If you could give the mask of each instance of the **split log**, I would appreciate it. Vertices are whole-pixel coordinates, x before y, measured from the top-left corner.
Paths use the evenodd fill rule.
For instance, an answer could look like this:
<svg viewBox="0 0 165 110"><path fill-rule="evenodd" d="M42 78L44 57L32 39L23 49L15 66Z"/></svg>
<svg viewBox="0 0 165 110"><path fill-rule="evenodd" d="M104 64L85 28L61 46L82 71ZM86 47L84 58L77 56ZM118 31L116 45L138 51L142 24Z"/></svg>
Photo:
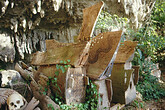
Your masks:
<svg viewBox="0 0 165 110"><path fill-rule="evenodd" d="M28 104L24 110L34 110L35 108L39 103L39 101L33 97L32 99Z"/></svg>
<svg viewBox="0 0 165 110"><path fill-rule="evenodd" d="M33 81L31 81L30 87L31 87L33 94L34 97L40 101L39 105L41 109L46 110L50 110L52 109L48 107L49 104L53 106L55 110L56 109L57 109L61 108L53 101L52 101L50 97L42 94L40 90L40 86L36 83Z"/></svg>
<svg viewBox="0 0 165 110"><path fill-rule="evenodd" d="M29 72L24 70L25 69L21 69L23 68L17 63L16 62L15 69L15 70L19 72L24 79L28 81L28 80L32 80L33 75Z"/></svg>

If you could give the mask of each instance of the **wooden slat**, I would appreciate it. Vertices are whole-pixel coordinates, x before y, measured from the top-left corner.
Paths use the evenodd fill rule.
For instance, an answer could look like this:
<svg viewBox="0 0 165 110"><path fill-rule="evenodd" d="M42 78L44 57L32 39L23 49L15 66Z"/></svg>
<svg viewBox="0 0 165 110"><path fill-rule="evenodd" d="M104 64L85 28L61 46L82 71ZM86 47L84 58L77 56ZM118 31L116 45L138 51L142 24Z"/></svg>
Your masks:
<svg viewBox="0 0 165 110"><path fill-rule="evenodd" d="M132 74L134 70L133 69L129 70L124 70L124 62L123 64L119 63L117 64L115 63L113 67L112 73L110 79L111 79L113 83L112 82L113 93L112 102L117 103L117 102L122 104L126 103L125 100L125 92L128 88L129 87L131 74Z"/></svg>
<svg viewBox="0 0 165 110"><path fill-rule="evenodd" d="M109 102L111 102L113 94L112 85L112 81L110 79L106 79L105 81L107 89Z"/></svg>
<svg viewBox="0 0 165 110"><path fill-rule="evenodd" d="M137 85L139 78L139 70L140 66L133 66L132 68L134 69L133 76L135 86L136 85Z"/></svg>
<svg viewBox="0 0 165 110"><path fill-rule="evenodd" d="M92 35L97 19L100 12L103 6L103 2L101 2L97 3L98 4L92 6L88 8L85 8L83 11L83 21L81 29L79 34L78 39L82 41L86 40L90 40L90 38Z"/></svg>
<svg viewBox="0 0 165 110"><path fill-rule="evenodd" d="M86 74L84 70L82 69L84 68L78 67L76 68L69 68L66 74L67 74L66 79L66 87L65 94L66 100L66 104L70 105L71 104L77 104L85 102L85 94L86 90L85 92L84 76ZM68 80L73 79L70 81Z"/></svg>

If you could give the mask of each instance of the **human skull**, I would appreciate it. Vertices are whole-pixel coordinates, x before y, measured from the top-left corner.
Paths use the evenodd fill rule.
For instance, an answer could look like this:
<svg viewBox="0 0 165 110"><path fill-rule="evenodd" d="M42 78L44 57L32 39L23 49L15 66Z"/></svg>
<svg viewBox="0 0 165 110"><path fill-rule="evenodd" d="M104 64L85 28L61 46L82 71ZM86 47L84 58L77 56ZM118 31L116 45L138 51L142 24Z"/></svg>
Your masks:
<svg viewBox="0 0 165 110"><path fill-rule="evenodd" d="M10 85L11 87L11 83L15 81L21 81L22 79L20 75L17 71L13 70L5 70L0 72L1 76L1 80L0 78L1 82L1 87L9 86Z"/></svg>
<svg viewBox="0 0 165 110"><path fill-rule="evenodd" d="M15 93L11 95L10 95L7 100L7 104L9 108L9 110L22 110L26 107L27 103L27 102L24 97L22 97L19 93Z"/></svg>

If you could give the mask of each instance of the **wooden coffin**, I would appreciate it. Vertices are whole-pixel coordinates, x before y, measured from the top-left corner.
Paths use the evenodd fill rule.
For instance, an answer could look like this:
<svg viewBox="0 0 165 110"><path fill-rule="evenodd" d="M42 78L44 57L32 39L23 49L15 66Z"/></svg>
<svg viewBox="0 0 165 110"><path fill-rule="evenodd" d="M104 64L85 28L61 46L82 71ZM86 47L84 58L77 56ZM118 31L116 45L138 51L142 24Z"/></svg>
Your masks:
<svg viewBox="0 0 165 110"><path fill-rule="evenodd" d="M112 81L113 95L112 102L124 104L127 104L131 102L136 96L136 91L135 84L137 83L137 79L138 75L137 73L138 69L134 70L132 67L132 65L131 61L133 60L135 48L137 44L137 42L129 41L124 41L120 46L114 63L111 76L110 78ZM135 76L136 78L133 77Z"/></svg>
<svg viewBox="0 0 165 110"><path fill-rule="evenodd" d="M112 80L112 84L113 92L112 102L116 103L127 104L131 102L135 97L136 99L136 91L133 79L132 74L134 70L132 69L128 70L124 70L124 64L120 63L115 63L113 67L112 73L110 79Z"/></svg>

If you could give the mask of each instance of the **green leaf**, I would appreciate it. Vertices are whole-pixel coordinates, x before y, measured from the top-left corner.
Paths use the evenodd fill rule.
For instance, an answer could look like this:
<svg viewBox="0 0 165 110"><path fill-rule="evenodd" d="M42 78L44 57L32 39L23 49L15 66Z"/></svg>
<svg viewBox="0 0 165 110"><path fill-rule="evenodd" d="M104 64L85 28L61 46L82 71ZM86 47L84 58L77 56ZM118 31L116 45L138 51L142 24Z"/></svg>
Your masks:
<svg viewBox="0 0 165 110"><path fill-rule="evenodd" d="M61 59L60 63L64 63Z"/></svg>
<svg viewBox="0 0 165 110"><path fill-rule="evenodd" d="M64 64L67 64L67 61L64 61Z"/></svg>
<svg viewBox="0 0 165 110"><path fill-rule="evenodd" d="M66 70L65 69L63 66L60 66L60 68L62 71L62 73L65 73Z"/></svg>
<svg viewBox="0 0 165 110"><path fill-rule="evenodd" d="M55 74L57 77L59 75L59 71L56 71Z"/></svg>
<svg viewBox="0 0 165 110"><path fill-rule="evenodd" d="M68 65L64 65L65 68L68 68Z"/></svg>
<svg viewBox="0 0 165 110"><path fill-rule="evenodd" d="M57 78L54 78L54 82L57 82Z"/></svg>
<svg viewBox="0 0 165 110"><path fill-rule="evenodd" d="M60 67L57 63L56 66L57 71Z"/></svg>
<svg viewBox="0 0 165 110"><path fill-rule="evenodd" d="M68 59L67 62L70 63L72 61Z"/></svg>
<svg viewBox="0 0 165 110"><path fill-rule="evenodd" d="M137 50L139 54L141 60L142 58L142 53L140 49L137 49Z"/></svg>
<svg viewBox="0 0 165 110"><path fill-rule="evenodd" d="M42 93L45 95L48 93L44 92Z"/></svg>

